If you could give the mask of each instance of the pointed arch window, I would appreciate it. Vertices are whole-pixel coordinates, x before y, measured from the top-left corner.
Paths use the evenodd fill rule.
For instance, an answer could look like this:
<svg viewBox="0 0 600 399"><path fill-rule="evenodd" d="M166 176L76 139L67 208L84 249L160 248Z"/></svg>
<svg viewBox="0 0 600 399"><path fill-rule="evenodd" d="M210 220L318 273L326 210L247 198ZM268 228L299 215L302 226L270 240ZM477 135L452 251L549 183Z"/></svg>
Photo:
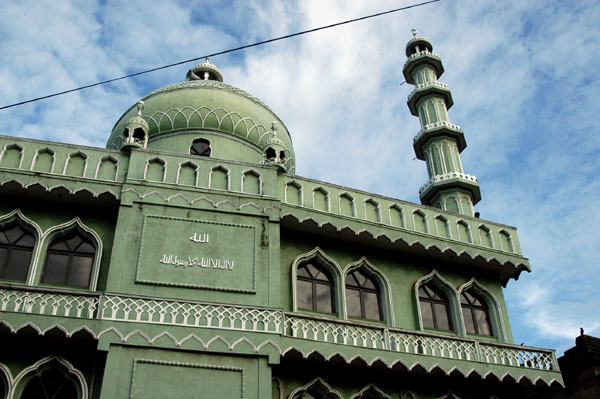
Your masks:
<svg viewBox="0 0 600 399"><path fill-rule="evenodd" d="M452 320L450 314L450 304L447 296L441 289L430 282L421 286L418 291L419 295L419 302L423 325L424 328L444 330L453 330Z"/></svg>
<svg viewBox="0 0 600 399"><path fill-rule="evenodd" d="M379 284L375 278L362 267L353 271L348 274L345 281L346 289L346 300L348 316L362 318L372 320L382 320L381 298Z"/></svg>
<svg viewBox="0 0 600 399"><path fill-rule="evenodd" d="M40 371L29 379L22 392L20 398L23 399L50 399L54 398L77 399L79 396L76 383L65 371L57 367L50 367Z"/></svg>
<svg viewBox="0 0 600 399"><path fill-rule="evenodd" d="M25 281L28 273L35 242L35 237L24 229L16 222L4 227L0 227L0 279L20 281Z"/></svg>
<svg viewBox="0 0 600 399"><path fill-rule="evenodd" d="M96 251L95 247L92 242L76 230L67 235L55 238L48 247L45 265L41 280L43 284L60 285L88 288Z"/></svg>
<svg viewBox="0 0 600 399"><path fill-rule="evenodd" d="M460 297L461 304L466 331L469 334L475 334L493 336L489 314L489 309L486 301L473 290L471 289L462 293Z"/></svg>
<svg viewBox="0 0 600 399"><path fill-rule="evenodd" d="M325 267L314 261L310 261L299 265L297 271L297 300L298 308L308 310L329 313L334 313L336 308L334 293L334 284L332 275Z"/></svg>

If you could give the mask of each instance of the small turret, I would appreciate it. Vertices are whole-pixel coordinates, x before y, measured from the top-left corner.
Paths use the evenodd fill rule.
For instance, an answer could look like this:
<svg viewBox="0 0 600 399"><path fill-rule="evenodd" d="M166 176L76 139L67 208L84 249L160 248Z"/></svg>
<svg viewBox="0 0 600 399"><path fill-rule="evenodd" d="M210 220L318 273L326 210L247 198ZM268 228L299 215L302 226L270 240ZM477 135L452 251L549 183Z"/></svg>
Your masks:
<svg viewBox="0 0 600 399"><path fill-rule="evenodd" d="M429 178L428 182L419 190L421 203L470 216L474 215L474 205L481 200L480 188L476 177L463 172L462 163L459 154L467 147L462 128L450 122L447 110L454 104L448 85L437 81L444 71L440 57L432 53L433 47L430 41L423 37L417 37L417 31L412 29L413 37L406 45L406 54L408 58L403 67L403 73L407 83L415 85L415 89L409 94L407 104L412 114L419 117L421 124L421 129L414 138L413 145L417 158L426 161Z"/></svg>
<svg viewBox="0 0 600 399"><path fill-rule="evenodd" d="M131 148L146 148L148 140L148 136L149 126L145 119L142 116L142 112L144 108L144 102L140 100L137 104L138 111L137 115L129 119L126 124L123 133L123 141L121 146L121 150L131 150Z"/></svg>
<svg viewBox="0 0 600 399"><path fill-rule="evenodd" d="M207 57L205 62L197 65L190 69L186 76L186 81L201 80L213 80L223 82L223 77L221 71L216 66L209 62L209 58Z"/></svg>
<svg viewBox="0 0 600 399"><path fill-rule="evenodd" d="M272 164L278 166L279 170L285 173L287 169L285 165L286 154L285 149L285 145L283 141L277 136L277 131L278 125L276 121L273 121L271 128L271 137L267 141L263 147L264 164Z"/></svg>

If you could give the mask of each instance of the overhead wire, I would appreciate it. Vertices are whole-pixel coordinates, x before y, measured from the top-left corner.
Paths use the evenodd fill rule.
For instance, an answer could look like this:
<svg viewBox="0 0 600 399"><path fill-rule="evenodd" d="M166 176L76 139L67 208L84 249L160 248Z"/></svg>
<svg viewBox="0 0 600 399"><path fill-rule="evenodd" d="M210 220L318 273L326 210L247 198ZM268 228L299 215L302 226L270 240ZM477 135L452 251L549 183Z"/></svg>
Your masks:
<svg viewBox="0 0 600 399"><path fill-rule="evenodd" d="M6 109L38 101L82 90L134 77L188 63L241 50L266 44L307 34L319 31L376 17L406 10L441 1L439 0L431 0L381 12L327 25L278 37L241 46L198 57L137 72L119 77L106 80L51 94L19 102L0 107L0 111Z"/></svg>

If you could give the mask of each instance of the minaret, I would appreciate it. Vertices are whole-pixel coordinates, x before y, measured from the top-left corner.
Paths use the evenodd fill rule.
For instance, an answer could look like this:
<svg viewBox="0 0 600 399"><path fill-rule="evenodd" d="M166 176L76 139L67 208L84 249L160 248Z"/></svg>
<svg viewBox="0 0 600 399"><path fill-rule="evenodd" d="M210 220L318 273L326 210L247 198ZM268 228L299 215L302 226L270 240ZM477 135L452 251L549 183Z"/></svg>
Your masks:
<svg viewBox="0 0 600 399"><path fill-rule="evenodd" d="M406 54L408 58L403 67L403 73L407 83L415 85L415 88L408 97L407 103L411 113L420 119L421 129L414 138L413 146L417 157L426 162L429 178L427 182L419 191L422 204L470 216L474 215L473 205L480 201L481 197L479 185L475 176L464 173L459 153L467 147L462 128L450 122L447 110L453 105L451 93L447 85L437 80L444 72L441 60L438 56L432 53L432 44L427 38L417 37L417 30L412 30L414 38L406 44Z"/></svg>

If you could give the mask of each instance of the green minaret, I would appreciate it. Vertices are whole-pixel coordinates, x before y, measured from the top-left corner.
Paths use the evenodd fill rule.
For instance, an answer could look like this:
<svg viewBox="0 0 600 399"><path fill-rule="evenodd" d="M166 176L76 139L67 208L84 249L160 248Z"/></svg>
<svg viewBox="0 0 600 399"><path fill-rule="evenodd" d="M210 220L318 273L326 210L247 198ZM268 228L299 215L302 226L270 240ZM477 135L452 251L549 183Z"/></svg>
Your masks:
<svg viewBox="0 0 600 399"><path fill-rule="evenodd" d="M412 114L419 117L422 128L415 137L413 145L417 158L426 161L429 178L428 182L420 189L420 197L423 204L470 216L474 215L473 205L481 200L479 185L475 176L464 173L459 153L467 147L462 128L450 122L447 110L453 105L451 93L447 85L437 81L444 71L441 60L438 56L432 53L432 44L427 38L417 37L417 31L413 29L414 38L406 44L406 54L408 58L403 67L403 74L407 82L416 86L408 97L407 104Z"/></svg>

